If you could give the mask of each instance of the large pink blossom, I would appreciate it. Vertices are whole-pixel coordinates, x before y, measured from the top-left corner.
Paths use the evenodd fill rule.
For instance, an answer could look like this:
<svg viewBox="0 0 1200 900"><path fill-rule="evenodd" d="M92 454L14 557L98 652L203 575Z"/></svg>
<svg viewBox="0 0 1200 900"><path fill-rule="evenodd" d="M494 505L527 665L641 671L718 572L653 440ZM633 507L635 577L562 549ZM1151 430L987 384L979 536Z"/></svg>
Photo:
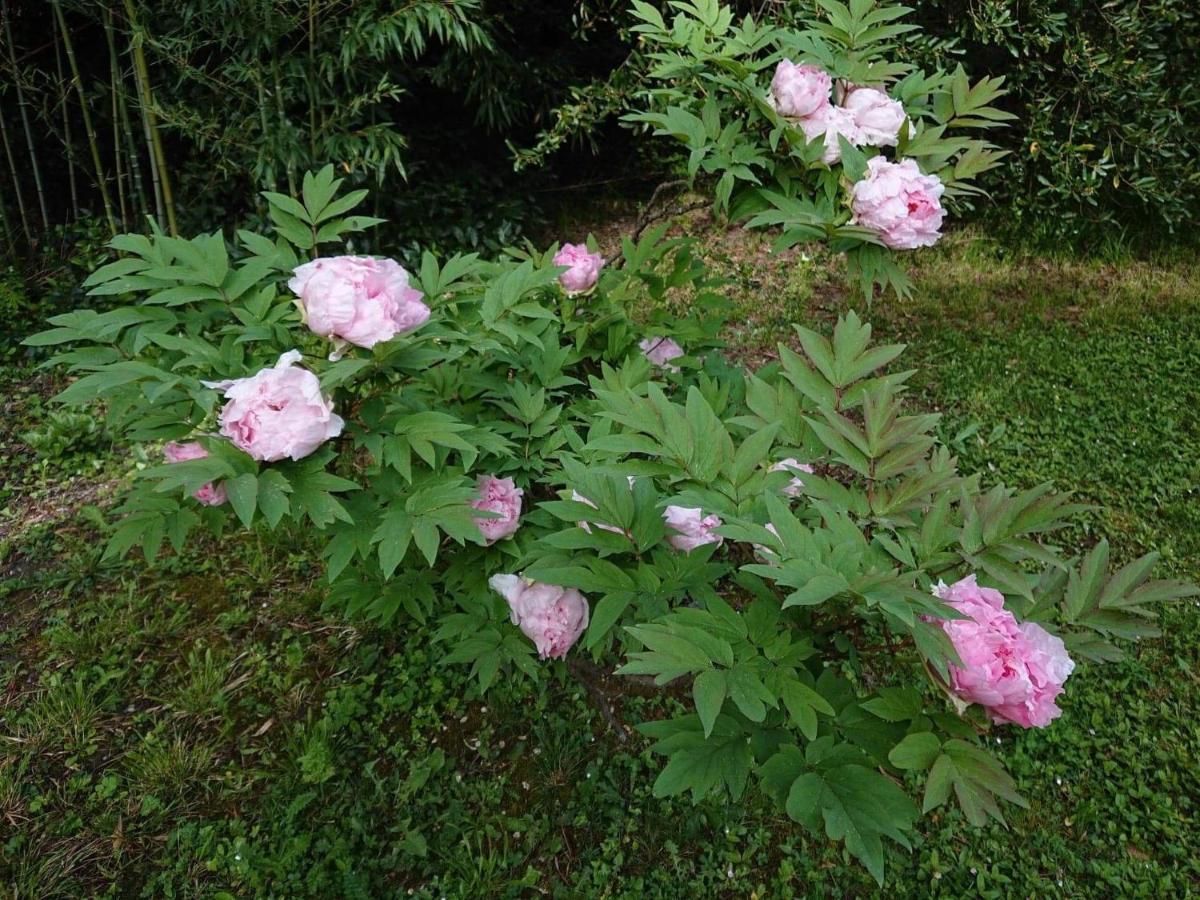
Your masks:
<svg viewBox="0 0 1200 900"><path fill-rule="evenodd" d="M590 252L586 245L565 243L553 258L553 265L558 266L567 266L567 270L559 274L559 283L568 294L584 293L594 288L604 263L602 254Z"/></svg>
<svg viewBox="0 0 1200 900"><path fill-rule="evenodd" d="M672 339L664 337L651 337L639 341L639 347L646 359L655 365L669 372L680 372L679 368L670 361L685 355L681 346Z"/></svg>
<svg viewBox="0 0 1200 900"><path fill-rule="evenodd" d="M511 536L520 526L523 491L517 487L511 478L501 478L491 475L484 475L478 479L479 497L470 504L475 509L499 514L499 518L477 518L474 521L488 545Z"/></svg>
<svg viewBox="0 0 1200 900"><path fill-rule="evenodd" d="M339 435L344 425L343 419L334 413L330 399L322 394L318 377L311 372L295 365L301 358L299 351L293 350L282 354L274 367L262 369L253 376L203 384L223 391L227 401L220 414L220 432L254 459L269 462L289 458L297 460L309 455L324 442Z"/></svg>
<svg viewBox="0 0 1200 900"><path fill-rule="evenodd" d="M199 442L180 443L170 442L163 447L164 456L168 463L175 463L206 458L209 454ZM227 493L223 484L208 482L201 486L193 495L196 500L205 506L218 506L224 504L227 500Z"/></svg>
<svg viewBox="0 0 1200 900"><path fill-rule="evenodd" d="M1074 667L1063 642L1033 622L1018 623L1013 615L1004 607L1002 594L994 589L980 587L972 574L950 586L939 584L935 592L942 600L967 618L941 621L942 626L963 663L963 667L951 666L951 687L962 699L985 706L995 721L1030 727L1045 727L1062 713L1055 702Z"/></svg>
<svg viewBox="0 0 1200 900"><path fill-rule="evenodd" d="M842 107L829 105L823 108L816 113L799 121L799 125L809 141L821 139L824 145L822 161L829 165L839 162L841 158L841 147L838 137L843 137L852 145L857 146L863 143L852 112Z"/></svg>
<svg viewBox="0 0 1200 900"><path fill-rule="evenodd" d="M852 89L843 102L843 106L853 118L859 141L863 145L879 147L897 145L900 130L906 119L906 113L901 103L891 98L883 91L866 87Z"/></svg>
<svg viewBox="0 0 1200 900"><path fill-rule="evenodd" d="M777 65L771 84L771 102L780 115L790 118L803 118L817 113L829 105L832 80L828 73L814 65L797 65L785 58Z"/></svg>
<svg viewBox="0 0 1200 900"><path fill-rule="evenodd" d="M943 216L940 200L945 187L936 176L922 174L914 160L906 159L899 163L892 163L881 157L869 159L867 176L853 185L851 193L853 223L875 231L886 246L895 249L911 249L933 245L939 239Z"/></svg>
<svg viewBox="0 0 1200 900"><path fill-rule="evenodd" d="M417 329L428 320L431 311L422 301L422 293L409 285L409 273L394 260L355 256L339 256L311 261L296 268L287 286L297 295L297 303L309 328L318 335L366 348Z"/></svg>
<svg viewBox="0 0 1200 900"><path fill-rule="evenodd" d="M663 517L669 529L674 533L668 535L668 541L674 548L683 552L689 552L703 545L713 543L720 545L723 541L723 537L715 533L715 529L723 525L723 520L714 514L704 515L702 509L671 505L665 508Z"/></svg>
<svg viewBox="0 0 1200 900"><path fill-rule="evenodd" d="M563 658L587 627L589 619L589 605L587 600L578 590L537 582L512 574L497 574L489 580L490 586L508 601L512 622L533 641L541 658Z"/></svg>
<svg viewBox="0 0 1200 900"><path fill-rule="evenodd" d="M793 473L793 476L788 484L783 490L784 495L790 498L798 497L803 493L804 481L794 473L813 474L815 470L811 465L800 462L793 458L786 458L776 463L770 467L769 472L786 472Z"/></svg>

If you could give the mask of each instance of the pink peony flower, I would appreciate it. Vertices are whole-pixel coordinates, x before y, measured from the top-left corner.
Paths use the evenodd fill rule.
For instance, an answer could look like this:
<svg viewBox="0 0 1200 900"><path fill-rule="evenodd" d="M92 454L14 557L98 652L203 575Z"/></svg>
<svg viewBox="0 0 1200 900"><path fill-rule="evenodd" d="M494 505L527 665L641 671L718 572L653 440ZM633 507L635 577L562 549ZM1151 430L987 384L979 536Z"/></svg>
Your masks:
<svg viewBox="0 0 1200 900"><path fill-rule="evenodd" d="M864 145L879 147L897 145L900 130L906 119L906 113L901 103L890 98L885 92L872 88L860 87L852 90L844 100L843 105L853 118L860 142Z"/></svg>
<svg viewBox="0 0 1200 900"><path fill-rule="evenodd" d="M811 116L800 120L799 124L806 137L810 142L823 137L824 143L822 161L829 165L839 162L841 158L841 149L838 137L844 136L851 145L859 146L862 142L853 114L843 107L827 106Z"/></svg>
<svg viewBox="0 0 1200 900"><path fill-rule="evenodd" d="M604 263L603 257L598 253L591 253L585 244L575 244L565 243L553 258L553 265L558 266L568 266L567 270L559 275L559 283L568 294L577 294L589 291L595 286Z"/></svg>
<svg viewBox="0 0 1200 900"><path fill-rule="evenodd" d="M785 472L813 474L815 470L811 465L801 463L793 458L787 458L769 467L771 472ZM804 482L800 477L793 477L789 483L783 490L784 495L790 498L795 498L803 492Z"/></svg>
<svg viewBox="0 0 1200 900"><path fill-rule="evenodd" d="M899 163L892 163L879 156L869 160L867 177L854 184L851 192L852 222L877 232L885 246L895 249L912 249L933 245L939 239L943 216L940 198L945 188L936 176L922 174L914 160L907 159Z"/></svg>
<svg viewBox="0 0 1200 900"><path fill-rule="evenodd" d="M261 370L253 376L217 382L203 382L206 386L223 391L227 401L220 414L220 433L256 460L270 462L288 458L298 460L310 454L324 442L339 435L345 422L333 412L331 401L323 395L316 375L294 365L302 359L299 351L293 350L282 354L274 367Z"/></svg>
<svg viewBox="0 0 1200 900"><path fill-rule="evenodd" d="M209 454L201 444L197 442L180 443L170 442L163 447L164 456L168 463L175 463L206 458ZM210 482L201 486L198 490L194 492L193 497L202 504L208 506L218 506L224 504L227 500L227 493L223 484Z"/></svg>
<svg viewBox="0 0 1200 900"><path fill-rule="evenodd" d="M672 505L665 508L663 517L668 527L677 533L668 536L668 540L672 547L683 552L689 552L703 545L713 543L720 545L724 539L713 530L723 525L723 521L715 514L704 516L701 509L676 506Z"/></svg>
<svg viewBox="0 0 1200 900"><path fill-rule="evenodd" d="M639 347L646 358L653 364L669 372L680 372L679 367L674 365L669 361L685 355L683 350L678 343L669 338L650 337L639 342Z"/></svg>
<svg viewBox="0 0 1200 900"><path fill-rule="evenodd" d="M829 74L814 65L797 65L784 58L778 64L771 83L771 102L780 115L790 118L801 118L814 115L829 105L832 82Z"/></svg>
<svg viewBox="0 0 1200 900"><path fill-rule="evenodd" d="M586 598L576 589L535 582L520 576L509 574L498 574L489 579L489 585L507 600L512 622L533 641L541 658L563 658L587 627L589 619L589 606Z"/></svg>
<svg viewBox="0 0 1200 900"><path fill-rule="evenodd" d="M951 666L951 687L962 699L985 706L996 722L1043 728L1062 713L1055 702L1074 667L1062 641L1031 621L1021 624L1004 607L1002 594L994 589L978 587L973 574L949 586L939 583L934 593L967 618L940 622L963 663L963 667Z"/></svg>
<svg viewBox="0 0 1200 900"><path fill-rule="evenodd" d="M512 478L500 478L490 475L484 475L478 481L479 497L471 503L472 508L500 514L501 518L477 518L473 520L477 526L488 545L511 536L519 528L523 491L515 486Z"/></svg>
<svg viewBox="0 0 1200 900"><path fill-rule="evenodd" d="M393 260L354 256L339 256L308 262L296 268L287 286L298 296L297 302L305 322L315 334L367 348L415 330L428 320L431 310L421 301L422 293L411 287L407 271Z"/></svg>

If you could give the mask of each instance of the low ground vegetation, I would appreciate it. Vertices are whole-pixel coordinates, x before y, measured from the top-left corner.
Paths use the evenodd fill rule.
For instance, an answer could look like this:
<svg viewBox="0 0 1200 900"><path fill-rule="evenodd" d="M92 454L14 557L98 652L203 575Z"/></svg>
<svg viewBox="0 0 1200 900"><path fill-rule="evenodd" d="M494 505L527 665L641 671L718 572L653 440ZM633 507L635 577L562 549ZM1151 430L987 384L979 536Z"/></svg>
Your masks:
<svg viewBox="0 0 1200 900"><path fill-rule="evenodd" d="M523 681L497 684L484 699L470 698L465 669L436 666L430 628L378 629L322 613L326 589L307 534L253 532L167 554L156 569L100 557L108 521L99 511L143 458L96 431L93 420L47 417L44 400L55 388L24 363L5 370L5 466L0 480L0 878L16 896L309 895L519 896L532 892L614 896L744 895L872 895L875 881L833 846L813 840L753 793L737 805L654 799L650 789L662 762L620 724L684 711L689 702L594 672L565 670L545 693ZM914 403L945 412L938 433L967 467L1021 487L1047 480L1095 505L1063 539L1078 546L1108 535L1117 562L1158 549L1168 576L1200 578L1200 518L1196 504L1200 396L1190 375L1200 354L1200 275L1193 264L1110 266L1018 257L968 232L919 259L920 297L877 303L870 313L882 340L904 340L920 373ZM1061 700L1065 716L1046 731L1004 732L996 750L1032 803L1009 816L1010 827L969 830L956 810L925 821L913 853L892 855L889 892L906 895L1158 896L1185 893L1197 880L1196 806L1198 611L1191 600L1163 612L1164 637L1135 647L1121 663L1079 671ZM748 361L765 359L797 318L825 328L855 300L855 290L822 255L768 258L765 243L697 221L686 224L721 270L738 310L730 351Z"/></svg>

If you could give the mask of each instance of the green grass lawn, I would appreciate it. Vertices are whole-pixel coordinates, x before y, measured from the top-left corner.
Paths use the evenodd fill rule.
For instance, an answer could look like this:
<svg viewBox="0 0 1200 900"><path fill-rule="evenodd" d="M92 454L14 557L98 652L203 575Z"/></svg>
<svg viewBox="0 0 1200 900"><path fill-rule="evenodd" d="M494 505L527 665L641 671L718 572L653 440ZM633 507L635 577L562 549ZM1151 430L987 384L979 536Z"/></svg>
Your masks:
<svg viewBox="0 0 1200 900"><path fill-rule="evenodd" d="M484 698L469 697L464 670L439 666L433 625L386 631L363 630L321 613L323 576L304 534L270 544L251 533L197 545L149 570L139 562L101 563L99 521L79 505L102 502L137 459L129 449L110 454L85 422L47 424L42 385L15 367L4 375L6 464L0 475L0 888L21 897L146 896L708 897L871 896L879 893L867 873L751 795L739 806L655 800L650 791L659 764L636 734L618 741L579 683L558 666L541 696L524 684L500 684ZM1158 549L1164 574L1200 580L1200 266L1063 262L1014 256L967 233L918 262L916 299L880 299L869 312L880 336L911 344L902 362L918 368L913 403L943 411L941 434L968 470L1021 486L1048 479L1098 506L1066 540L1083 546L1107 534L1119 558ZM1200 887L1200 608L1189 600L1163 613L1164 638L1140 643L1120 664L1081 667L1067 684L1062 719L1042 731L1001 730L997 749L1032 804L1011 811L1009 828L969 829L956 811L926 818L914 853L891 855L887 896L1184 896ZM730 342L746 358L766 357L794 320L825 323L857 300L824 258L767 258L764 243L702 230L740 312ZM614 680L601 683L627 723L673 701L629 691Z"/></svg>

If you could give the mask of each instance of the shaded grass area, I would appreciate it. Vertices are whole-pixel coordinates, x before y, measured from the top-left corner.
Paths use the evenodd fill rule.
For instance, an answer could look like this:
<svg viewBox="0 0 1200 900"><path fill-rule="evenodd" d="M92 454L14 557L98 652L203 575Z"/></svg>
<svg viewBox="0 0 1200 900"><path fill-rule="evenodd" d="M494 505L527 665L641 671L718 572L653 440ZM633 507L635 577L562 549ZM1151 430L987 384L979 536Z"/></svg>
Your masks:
<svg viewBox="0 0 1200 900"><path fill-rule="evenodd" d="M6 522L13 523L0 560L0 884L16 896L444 896L483 897L876 896L867 873L753 797L733 806L658 800L650 792L659 765L638 738L618 743L578 682L557 667L544 694L522 683L502 683L484 698L468 697L463 670L438 666L431 624L408 623L386 632L359 629L320 614L323 589L315 554L301 533L269 543L252 534L199 545L153 569L101 561L96 525L79 514L36 519L60 476L86 470L97 445L69 435L43 464L19 435L45 419L35 398L12 405L7 446L23 464L4 473ZM909 342L915 402L944 412L941 433L968 469L1020 486L1048 479L1098 505L1067 538L1082 545L1107 534L1121 558L1156 548L1175 576L1200 579L1200 288L1195 265L1110 265L1018 258L968 235L918 262L919 300L878 300L869 314L882 338ZM998 731L998 750L1032 805L1010 816L1010 829L969 830L956 812L924 819L916 848L889 859L888 896L1181 896L1200 886L1200 609L1189 601L1163 613L1164 638L1140 643L1120 664L1082 667L1067 684L1063 718L1042 732ZM794 320L825 323L851 303L861 309L826 258L766 257L766 244L696 226L728 276L738 314L732 343L746 357L766 357ZM658 713L672 701L626 692L608 680L601 684L628 723ZM103 476L118 475L137 460L110 459Z"/></svg>

